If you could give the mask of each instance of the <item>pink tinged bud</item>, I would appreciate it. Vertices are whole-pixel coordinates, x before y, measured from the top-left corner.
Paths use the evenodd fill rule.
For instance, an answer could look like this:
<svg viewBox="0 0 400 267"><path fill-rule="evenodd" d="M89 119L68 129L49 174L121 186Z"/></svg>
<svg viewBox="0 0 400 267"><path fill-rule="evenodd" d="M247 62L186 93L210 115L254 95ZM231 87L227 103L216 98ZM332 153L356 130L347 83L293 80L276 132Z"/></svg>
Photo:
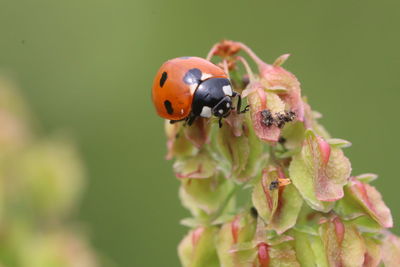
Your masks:
<svg viewBox="0 0 400 267"><path fill-rule="evenodd" d="M218 229L214 227L199 227L189 232L180 243L178 247L178 253L182 266L186 267L191 266L218 266L219 262L215 247L213 243L216 234Z"/></svg>
<svg viewBox="0 0 400 267"><path fill-rule="evenodd" d="M285 104L281 100L276 94L270 92L266 92L264 86L258 82L254 82L249 85L247 89L243 91L243 95L248 95L248 102L250 105L250 112L251 118L253 125L254 130L258 138L264 141L269 142L277 142L280 135L281 129L272 123L266 123L266 119L265 114L266 111L274 113L281 112L285 112Z"/></svg>
<svg viewBox="0 0 400 267"><path fill-rule="evenodd" d="M269 249L268 244L267 244L263 242L258 244L258 254L259 266L262 267L268 267L269 265L270 260L269 253Z"/></svg>
<svg viewBox="0 0 400 267"><path fill-rule="evenodd" d="M167 152L166 159L169 160L176 156L185 156L193 154L195 149L193 145L185 136L183 132L183 128L181 123L170 124L168 120L165 120L165 130L167 138Z"/></svg>
<svg viewBox="0 0 400 267"><path fill-rule="evenodd" d="M270 65L263 62L258 63L261 79L268 89L270 88L272 89L276 88L282 90L282 92L278 94L284 102L287 103L291 110L295 112L298 120L303 121L304 119L304 108L303 101L301 97L301 91L300 84L295 75L294 75L280 66L287 59L289 55L285 54L279 58L275 61L274 65Z"/></svg>
<svg viewBox="0 0 400 267"><path fill-rule="evenodd" d="M358 202L362 205L369 215L383 227L388 228L393 227L393 221L390 209L386 205L383 201L380 193L372 186L368 184L363 183L355 178L351 178L350 189L353 194Z"/></svg>
<svg viewBox="0 0 400 267"><path fill-rule="evenodd" d="M185 127L184 132L184 133L186 137L195 147L200 148L204 145L210 142L210 127L211 125L209 120L208 119L199 117L195 121L190 127Z"/></svg>
<svg viewBox="0 0 400 267"><path fill-rule="evenodd" d="M343 222L338 216L333 216L320 226L319 233L324 246L325 251L330 266L362 266L362 264L365 260L364 256L366 252L366 249L364 240L356 226L347 222Z"/></svg>
<svg viewBox="0 0 400 267"><path fill-rule="evenodd" d="M263 170L263 175L261 181L256 184L253 190L252 199L253 204L257 210L259 216L267 225L267 229L275 230L279 234L281 234L295 225L299 213L303 202L300 195L293 185L288 184L289 179L280 177L285 177L283 172L279 167L278 169L272 166L271 166ZM276 188L276 183L278 184Z"/></svg>
<svg viewBox="0 0 400 267"><path fill-rule="evenodd" d="M251 114L252 118L253 126L257 135L261 140L269 142L278 142L281 130L282 129L280 129L274 125L270 126L267 126L263 123L264 117L262 114L262 110L258 111Z"/></svg>
<svg viewBox="0 0 400 267"><path fill-rule="evenodd" d="M232 221L223 224L215 238L215 242L219 257L220 262L219 266L233 267L234 266L243 266L250 267L252 261L253 263L256 257L257 243L253 242L256 226L256 222L254 216L251 212L247 211L246 212L240 213L235 216Z"/></svg>
<svg viewBox="0 0 400 267"><path fill-rule="evenodd" d="M350 161L344 155L341 149L336 147L332 147L321 137L317 135L311 130L307 130L305 134L305 139L301 153L294 156L289 168L290 177L292 181L309 205L314 209L326 212L333 208L333 203L328 203L341 199L344 195L343 187L347 182L350 175L351 169Z"/></svg>
<svg viewBox="0 0 400 267"><path fill-rule="evenodd" d="M395 267L400 266L400 238L388 232L386 237L383 242L382 247L382 259L385 266L391 266Z"/></svg>
<svg viewBox="0 0 400 267"><path fill-rule="evenodd" d="M229 40L222 40L221 42L214 45L212 49L208 52L207 60L210 60L212 56L216 55L221 57L222 58L227 58L232 56L239 52L242 48L240 43Z"/></svg>

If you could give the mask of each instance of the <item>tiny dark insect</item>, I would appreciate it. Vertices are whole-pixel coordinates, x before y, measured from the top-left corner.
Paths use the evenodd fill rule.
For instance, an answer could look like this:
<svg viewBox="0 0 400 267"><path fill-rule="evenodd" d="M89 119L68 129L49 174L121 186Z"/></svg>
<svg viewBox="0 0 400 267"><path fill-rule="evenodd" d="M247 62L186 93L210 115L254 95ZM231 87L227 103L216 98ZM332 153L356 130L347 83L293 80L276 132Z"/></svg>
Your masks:
<svg viewBox="0 0 400 267"><path fill-rule="evenodd" d="M283 128L284 124L285 126L286 120L286 113L275 113L274 124L276 126L279 128Z"/></svg>
<svg viewBox="0 0 400 267"><path fill-rule="evenodd" d="M269 186L269 190L275 190L281 187L283 187L291 183L291 180L288 178L277 178L277 180L271 182Z"/></svg>
<svg viewBox="0 0 400 267"><path fill-rule="evenodd" d="M279 188L279 182L277 179L276 181L272 181L269 186L269 190L275 190Z"/></svg>
<svg viewBox="0 0 400 267"><path fill-rule="evenodd" d="M272 113L270 111L266 109L261 112L262 118L262 122L265 126L269 127L273 125L274 123L274 118L272 117Z"/></svg>
<svg viewBox="0 0 400 267"><path fill-rule="evenodd" d="M271 113L271 111L266 109L261 112L262 118L262 122L265 126L269 127L273 125L274 125L279 128L283 128L286 123L293 121L296 117L296 113L292 111L278 112L274 114Z"/></svg>
<svg viewBox="0 0 400 267"><path fill-rule="evenodd" d="M286 122L290 122L294 120L296 117L296 113L292 111L286 111L285 114L285 120Z"/></svg>

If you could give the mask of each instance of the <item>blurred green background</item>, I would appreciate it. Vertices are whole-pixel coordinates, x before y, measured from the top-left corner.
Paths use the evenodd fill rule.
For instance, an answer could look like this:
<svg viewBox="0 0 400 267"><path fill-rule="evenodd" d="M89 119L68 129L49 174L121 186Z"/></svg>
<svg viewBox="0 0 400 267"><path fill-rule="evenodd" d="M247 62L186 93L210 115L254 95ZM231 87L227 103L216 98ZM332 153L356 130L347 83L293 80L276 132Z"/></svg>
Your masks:
<svg viewBox="0 0 400 267"><path fill-rule="evenodd" d="M284 66L296 74L302 83L303 94L308 96L313 107L325 115L322 122L334 136L352 141L353 146L345 151L352 161L354 175L369 171L381 175L375 183L393 213L396 225L395 232L400 235L399 185L398 168L399 133L398 112L400 93L400 20L399 16L400 2L395 0L331 1L312 0L302 1L162 1L106 1L0 0L0 73L16 80L29 102L41 126L40 131L47 134L63 128L73 135L80 147L90 180L78 217L87 226L95 247L119 266L179 266L175 247L187 230L178 221L188 214L180 205L177 195L178 183L172 173L171 163L163 160L166 151L162 120L156 116L149 97L153 76L161 64L169 58L188 55L205 56L212 44L224 38L245 42L269 63L284 52L293 54Z"/></svg>

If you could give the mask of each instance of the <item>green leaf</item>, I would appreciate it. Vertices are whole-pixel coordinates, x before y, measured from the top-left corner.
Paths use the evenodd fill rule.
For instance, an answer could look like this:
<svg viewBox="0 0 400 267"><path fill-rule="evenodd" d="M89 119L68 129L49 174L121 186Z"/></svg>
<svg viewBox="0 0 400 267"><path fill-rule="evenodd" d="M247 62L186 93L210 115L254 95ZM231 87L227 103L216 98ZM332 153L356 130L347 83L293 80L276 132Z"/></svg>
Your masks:
<svg viewBox="0 0 400 267"><path fill-rule="evenodd" d="M352 145L351 142L341 139L333 138L332 138L331 139L327 139L328 144L332 145L331 146L331 147L344 148L350 147Z"/></svg>
<svg viewBox="0 0 400 267"><path fill-rule="evenodd" d="M364 183L369 183L377 179L379 175L371 173L365 173L367 174L363 174L356 176L355 177L355 178Z"/></svg>

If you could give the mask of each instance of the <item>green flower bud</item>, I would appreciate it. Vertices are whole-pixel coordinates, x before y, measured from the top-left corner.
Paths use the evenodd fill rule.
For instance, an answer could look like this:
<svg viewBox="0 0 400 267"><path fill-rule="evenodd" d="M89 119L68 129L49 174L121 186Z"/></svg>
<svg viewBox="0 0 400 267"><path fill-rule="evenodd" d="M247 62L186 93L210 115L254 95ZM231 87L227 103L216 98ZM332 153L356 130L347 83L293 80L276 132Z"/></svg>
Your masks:
<svg viewBox="0 0 400 267"><path fill-rule="evenodd" d="M393 221L390 210L383 201L380 193L372 186L362 182L356 177L351 177L349 184L345 188L346 197L343 200L339 201L335 209L341 215L346 218L356 218L362 216L360 223L363 222L363 227L378 230L382 227L389 228L393 226ZM375 223L366 221L370 218L380 225L373 224Z"/></svg>
<svg viewBox="0 0 400 267"><path fill-rule="evenodd" d="M219 211L223 205L227 206L226 212L230 211L230 207L233 207L235 202L234 198L230 199L226 204L227 197L234 188L234 184L225 178L220 173L207 179L181 179L181 185L179 193L181 201L185 207L189 209L194 216L198 216L206 214L211 215Z"/></svg>
<svg viewBox="0 0 400 267"><path fill-rule="evenodd" d="M342 221L339 217L334 216L322 224L319 229L320 236L324 245L328 261L330 266L361 266L364 262L364 257L366 250L364 240L355 225Z"/></svg>
<svg viewBox="0 0 400 267"><path fill-rule="evenodd" d="M289 174L294 184L306 202L314 209L321 211L326 212L332 209L335 201L343 197L343 186L347 183L351 170L350 162L344 155L341 149L335 147L331 147L322 137L315 135L313 131L307 129L305 139L301 153L294 155L289 168Z"/></svg>
<svg viewBox="0 0 400 267"><path fill-rule="evenodd" d="M254 187L252 197L253 204L257 210L259 215L267 225L267 229L274 230L279 234L281 234L295 225L299 213L303 203L303 201L300 195L296 189L292 184L286 185L274 190L270 188L272 183L276 182L281 178L285 178L282 172L273 166L269 166L268 168L264 169L262 178Z"/></svg>
<svg viewBox="0 0 400 267"><path fill-rule="evenodd" d="M256 226L256 218L249 212L236 215L233 220L223 224L216 237L216 244L218 255L220 262L221 266L228 267L242 266L244 267L248 266L251 267L255 257L255 250L239 250L235 251L235 247L240 244L244 244L252 242L255 234Z"/></svg>
<svg viewBox="0 0 400 267"><path fill-rule="evenodd" d="M193 230L188 233L181 242L178 247L178 252L181 263L183 267L201 267L205 266L214 267L218 267L220 266L214 243L214 238L217 231L217 227L200 227Z"/></svg>

